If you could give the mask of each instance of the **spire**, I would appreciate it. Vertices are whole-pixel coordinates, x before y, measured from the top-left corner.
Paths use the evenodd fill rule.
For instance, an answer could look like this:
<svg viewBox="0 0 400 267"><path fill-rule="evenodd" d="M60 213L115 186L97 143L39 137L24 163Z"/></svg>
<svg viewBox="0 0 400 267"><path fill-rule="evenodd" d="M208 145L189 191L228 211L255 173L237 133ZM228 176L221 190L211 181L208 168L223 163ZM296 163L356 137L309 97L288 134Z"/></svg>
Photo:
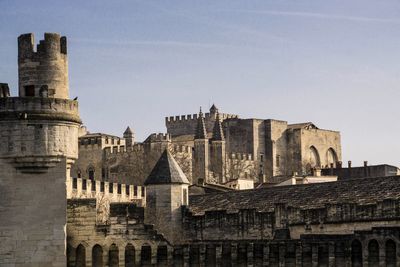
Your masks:
<svg viewBox="0 0 400 267"><path fill-rule="evenodd" d="M220 119L219 114L218 112L216 115L216 119L213 130L213 136L212 140L221 141L225 140L224 137L224 135Z"/></svg>
<svg viewBox="0 0 400 267"><path fill-rule="evenodd" d="M201 107L200 106L200 110L199 115L197 121L197 126L195 135L195 139L206 139L207 137L207 133L206 129L203 115Z"/></svg>
<svg viewBox="0 0 400 267"><path fill-rule="evenodd" d="M169 149L165 149L161 156L154 167L150 174L145 181L145 185L160 184L190 184L186 176L183 172L174 158L168 150Z"/></svg>
<svg viewBox="0 0 400 267"><path fill-rule="evenodd" d="M128 126L124 133L123 134L124 137L129 137L133 135L133 131L131 130L129 126Z"/></svg>
<svg viewBox="0 0 400 267"><path fill-rule="evenodd" d="M218 113L218 108L214 105L216 104L213 104L210 109L210 113L213 114Z"/></svg>

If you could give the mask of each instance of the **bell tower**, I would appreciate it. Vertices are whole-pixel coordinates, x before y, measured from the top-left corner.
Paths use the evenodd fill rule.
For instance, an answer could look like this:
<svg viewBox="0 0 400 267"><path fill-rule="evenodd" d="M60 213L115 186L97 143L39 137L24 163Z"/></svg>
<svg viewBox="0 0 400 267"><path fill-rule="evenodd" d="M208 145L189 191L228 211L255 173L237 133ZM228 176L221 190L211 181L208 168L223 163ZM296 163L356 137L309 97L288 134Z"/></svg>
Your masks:
<svg viewBox="0 0 400 267"><path fill-rule="evenodd" d="M0 165L0 232L8 237L0 243L0 258L5 266L65 266L66 234L66 179L69 175L70 166L78 156L78 130L81 123L78 110L78 101L68 99L68 79L66 38L54 33L46 33L35 49L34 38L33 34L23 34L18 39L19 96L14 98L4 94L0 99Z"/></svg>

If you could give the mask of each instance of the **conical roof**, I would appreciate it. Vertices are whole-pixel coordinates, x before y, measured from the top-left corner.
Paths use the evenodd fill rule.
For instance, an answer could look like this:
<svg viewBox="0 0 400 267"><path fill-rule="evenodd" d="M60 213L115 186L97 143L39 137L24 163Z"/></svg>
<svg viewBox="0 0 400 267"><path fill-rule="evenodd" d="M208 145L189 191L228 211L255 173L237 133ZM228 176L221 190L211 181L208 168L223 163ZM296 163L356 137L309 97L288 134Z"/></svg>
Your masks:
<svg viewBox="0 0 400 267"><path fill-rule="evenodd" d="M210 113L216 114L214 113L218 112L218 108L214 105L216 104L213 104L210 109Z"/></svg>
<svg viewBox="0 0 400 267"><path fill-rule="evenodd" d="M186 176L183 172L174 158L168 150L167 148L162 154L158 161L144 183L145 185L160 184L190 184Z"/></svg>
<svg viewBox="0 0 400 267"><path fill-rule="evenodd" d="M196 131L195 135L195 139L206 139L207 137L207 133L205 125L205 123L202 111L201 112L201 108L200 107L199 117L198 115Z"/></svg>
<svg viewBox="0 0 400 267"><path fill-rule="evenodd" d="M213 130L213 135L212 140L221 141L225 140L224 139L224 135L221 123L219 116L219 113L217 113L217 115Z"/></svg>
<svg viewBox="0 0 400 267"><path fill-rule="evenodd" d="M133 133L134 132L130 129L129 125L123 134L125 136L132 135Z"/></svg>

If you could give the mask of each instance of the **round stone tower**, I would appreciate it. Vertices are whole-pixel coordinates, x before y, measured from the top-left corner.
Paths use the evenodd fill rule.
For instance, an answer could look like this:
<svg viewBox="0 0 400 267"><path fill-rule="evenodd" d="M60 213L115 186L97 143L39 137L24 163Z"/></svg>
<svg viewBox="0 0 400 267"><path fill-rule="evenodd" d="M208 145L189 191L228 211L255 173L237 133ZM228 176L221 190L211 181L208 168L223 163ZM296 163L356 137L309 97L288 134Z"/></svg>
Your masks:
<svg viewBox="0 0 400 267"><path fill-rule="evenodd" d="M67 201L66 188L66 182L71 165L78 156L78 130L81 123L79 116L77 101L68 99L68 80L66 38L56 34L46 33L44 40L40 41L35 51L33 34L22 34L18 39L19 97L11 97L7 94L3 94L0 98L0 222L0 233L7 237L0 246L0 262L7 266L65 266Z"/></svg>
<svg viewBox="0 0 400 267"><path fill-rule="evenodd" d="M0 157L10 159L17 169L27 172L39 172L43 171L60 161L60 157L66 157L68 165L78 157L78 129L81 122L79 117L77 101L68 99L68 78L66 46L66 38L54 33L45 33L45 39L40 41L35 52L33 34L26 34L19 36L18 42L19 97L8 97L0 98L0 135L2 146L0 146Z"/></svg>
<svg viewBox="0 0 400 267"><path fill-rule="evenodd" d="M67 50L67 44L66 37L61 37L56 33L45 33L44 38L39 43L35 52L34 45L34 34L24 34L18 37L18 60L19 82L19 97L44 97L61 98L65 99L68 98L68 73Z"/></svg>

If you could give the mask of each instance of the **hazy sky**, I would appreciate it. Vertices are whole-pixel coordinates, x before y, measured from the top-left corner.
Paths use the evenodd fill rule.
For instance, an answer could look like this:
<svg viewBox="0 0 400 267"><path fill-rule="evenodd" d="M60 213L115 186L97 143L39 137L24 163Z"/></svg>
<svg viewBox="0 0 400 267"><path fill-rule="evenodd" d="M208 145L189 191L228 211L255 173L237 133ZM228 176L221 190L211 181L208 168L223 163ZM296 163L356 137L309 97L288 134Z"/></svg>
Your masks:
<svg viewBox="0 0 400 267"><path fill-rule="evenodd" d="M81 117L90 131L122 135L127 125L131 126L140 142L152 132L165 132L164 116L196 113L200 106L207 110L213 102L224 112L239 114L243 118L281 119L293 123L311 121L321 128L340 130L342 137L343 161L353 160L353 165L360 165L364 159L372 163L386 163L400 165L399 117L400 109L400 2L387 0L337 1L306 0L274 1L115 1L32 1L0 0L0 82L8 82L15 96L17 89L17 38L20 33L34 32L37 41L43 38L43 32L58 32L68 37L70 88L71 97L79 96Z"/></svg>

